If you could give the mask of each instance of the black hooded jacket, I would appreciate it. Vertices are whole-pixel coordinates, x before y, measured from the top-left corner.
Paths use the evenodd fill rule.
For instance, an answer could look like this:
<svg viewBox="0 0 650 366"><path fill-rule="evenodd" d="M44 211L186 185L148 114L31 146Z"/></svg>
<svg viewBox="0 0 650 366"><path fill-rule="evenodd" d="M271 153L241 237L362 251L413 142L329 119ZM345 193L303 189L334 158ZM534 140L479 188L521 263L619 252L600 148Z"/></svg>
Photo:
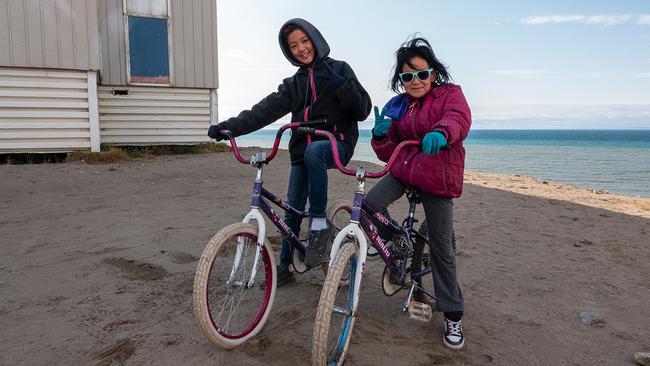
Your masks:
<svg viewBox="0 0 650 366"><path fill-rule="evenodd" d="M317 28L305 20L298 18L287 21L281 28L279 34L279 42L284 55L293 65L299 67L298 71L292 76L283 80L277 91L267 96L248 110L242 112L237 116L222 122L236 136L248 134L274 122L289 113L293 122L305 120L305 109L309 107L307 120L327 118L327 126L317 128L331 131L345 147L345 164L351 159L359 135L357 122L365 120L370 113L371 101L369 96L357 79L352 69L346 62L335 60L329 57L329 46ZM285 28L292 24L296 25L304 31L311 41L316 53L312 65L301 64L293 57L283 34ZM303 157L307 144L306 135L292 134L289 144L291 164L299 164L303 162ZM345 79L344 83L336 89L330 87L329 69ZM313 70L316 93L316 102L310 87L310 66Z"/></svg>

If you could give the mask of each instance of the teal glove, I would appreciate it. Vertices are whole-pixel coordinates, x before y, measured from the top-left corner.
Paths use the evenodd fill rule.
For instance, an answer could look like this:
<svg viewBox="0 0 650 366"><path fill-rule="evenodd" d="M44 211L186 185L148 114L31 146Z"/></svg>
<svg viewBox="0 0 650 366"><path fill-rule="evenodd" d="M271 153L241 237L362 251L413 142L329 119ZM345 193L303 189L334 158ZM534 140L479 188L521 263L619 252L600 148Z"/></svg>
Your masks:
<svg viewBox="0 0 650 366"><path fill-rule="evenodd" d="M380 137L386 136L388 130L391 124L391 119L386 117L385 116L385 108L380 114L377 106L374 106L375 124L373 130L372 129L373 136Z"/></svg>
<svg viewBox="0 0 650 366"><path fill-rule="evenodd" d="M438 153L446 144L447 146L447 140L443 134L443 133L437 131L433 131L426 134L422 141L422 149L425 154L430 155L434 155Z"/></svg>

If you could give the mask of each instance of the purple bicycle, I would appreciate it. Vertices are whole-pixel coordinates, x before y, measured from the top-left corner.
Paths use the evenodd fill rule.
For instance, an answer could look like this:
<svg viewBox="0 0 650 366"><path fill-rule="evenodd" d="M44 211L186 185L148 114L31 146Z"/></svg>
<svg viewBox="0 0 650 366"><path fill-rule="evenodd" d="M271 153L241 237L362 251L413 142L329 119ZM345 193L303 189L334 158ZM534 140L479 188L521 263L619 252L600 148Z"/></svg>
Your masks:
<svg viewBox="0 0 650 366"><path fill-rule="evenodd" d="M334 137L328 132L302 126L299 132L328 138L332 144L334 159L338 169L344 174L355 176L358 181L358 187L355 192L349 224L341 228L334 240L331 250L329 270L323 286L313 332L312 365L339 365L343 363L357 315L362 276L364 271L368 247L366 236L385 263L382 279L382 288L385 296L391 296L403 289L409 289L401 311L408 312L411 318L423 321L430 321L432 317L431 305L436 306L432 288L425 288L422 278L432 272L430 265L429 254L424 251L428 246L428 238L425 221L419 230L414 230L416 205L420 203L419 193L414 189L408 189L406 193L409 203L408 215L401 226L382 215L364 201L364 187L366 178L378 178L387 174L400 152L408 146L420 146L420 141L404 141L398 145L385 167L380 172L367 172L362 166L355 170L347 169L340 163ZM392 234L392 240L386 241L379 236L378 227L384 232ZM350 203L344 201L332 207L349 207Z"/></svg>
<svg viewBox="0 0 650 366"><path fill-rule="evenodd" d="M243 158L230 131L222 131L229 139L235 156L240 162L254 166L258 170L254 182L250 210L241 223L232 224L222 229L213 236L204 250L196 270L193 293L195 314L200 327L211 342L226 349L237 347L261 331L269 315L273 304L276 287L276 267L272 248L268 240L264 215L269 218L282 234L288 238L293 248L292 266L295 272L302 273L309 269L304 263L306 244L295 235L271 206L269 201L284 210L306 218L308 213L296 209L263 187L263 167L275 157L283 133L288 129L295 129L302 126L325 124L324 120L290 123L281 127L277 133L272 150L268 155L264 152L255 153L250 159ZM348 222L351 210L350 206L339 205L333 210L328 210L328 218L339 227ZM327 273L327 261L320 266Z"/></svg>

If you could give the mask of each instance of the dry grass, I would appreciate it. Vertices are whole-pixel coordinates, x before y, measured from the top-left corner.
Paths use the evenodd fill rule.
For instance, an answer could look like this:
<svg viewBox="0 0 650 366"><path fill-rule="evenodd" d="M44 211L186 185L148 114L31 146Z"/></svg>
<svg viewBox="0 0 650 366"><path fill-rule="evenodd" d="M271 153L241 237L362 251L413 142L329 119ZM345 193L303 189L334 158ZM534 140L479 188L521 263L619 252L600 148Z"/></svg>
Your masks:
<svg viewBox="0 0 650 366"><path fill-rule="evenodd" d="M129 146L119 147L123 150L132 158L146 158L161 155L174 155L197 154L231 151L228 145L221 143L205 143L207 144L189 145L166 145L144 146Z"/></svg>
<svg viewBox="0 0 650 366"><path fill-rule="evenodd" d="M105 151L98 152L76 151L68 154L65 162L83 162L91 164L104 164L117 162L129 160L130 158L126 151L121 149L112 147Z"/></svg>
<svg viewBox="0 0 650 366"><path fill-rule="evenodd" d="M106 150L97 153L80 151L78 152L69 153L66 162L80 161L90 164L104 164L130 160L137 158L151 158L155 156L168 155L201 154L230 151L230 147L226 144L214 143L206 143L208 144L188 145L166 145L144 146L133 146L107 147Z"/></svg>
<svg viewBox="0 0 650 366"><path fill-rule="evenodd" d="M69 153L59 153L37 154L26 153L22 154L0 154L0 164L9 165L58 163L69 162L82 162L90 164L108 164L117 162L128 161L132 159L141 158L146 159L161 155L177 155L214 153L231 151L230 147L223 143L204 143L206 144L188 145L171 145L107 147L103 146L101 152L77 151Z"/></svg>

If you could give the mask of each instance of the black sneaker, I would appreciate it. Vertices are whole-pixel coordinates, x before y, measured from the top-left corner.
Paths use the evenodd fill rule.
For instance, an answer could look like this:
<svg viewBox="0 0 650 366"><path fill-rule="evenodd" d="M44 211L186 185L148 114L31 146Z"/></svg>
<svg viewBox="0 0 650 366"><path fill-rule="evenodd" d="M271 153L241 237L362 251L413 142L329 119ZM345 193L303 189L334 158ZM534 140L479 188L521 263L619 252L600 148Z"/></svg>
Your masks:
<svg viewBox="0 0 650 366"><path fill-rule="evenodd" d="M289 271L288 267L283 267L277 266L276 281L276 287L279 287L283 285L295 282L295 278L294 274L290 271Z"/></svg>
<svg viewBox="0 0 650 366"><path fill-rule="evenodd" d="M443 337L443 344L447 347L453 349L462 349L464 345L464 338L462 328L462 319L456 322L450 320L444 317L445 329Z"/></svg>
<svg viewBox="0 0 650 366"><path fill-rule="evenodd" d="M314 267L322 262L329 243L332 239L334 232L332 224L328 221L328 227L324 229L315 231L310 231L308 238L308 246L305 255L304 262L307 267Z"/></svg>

